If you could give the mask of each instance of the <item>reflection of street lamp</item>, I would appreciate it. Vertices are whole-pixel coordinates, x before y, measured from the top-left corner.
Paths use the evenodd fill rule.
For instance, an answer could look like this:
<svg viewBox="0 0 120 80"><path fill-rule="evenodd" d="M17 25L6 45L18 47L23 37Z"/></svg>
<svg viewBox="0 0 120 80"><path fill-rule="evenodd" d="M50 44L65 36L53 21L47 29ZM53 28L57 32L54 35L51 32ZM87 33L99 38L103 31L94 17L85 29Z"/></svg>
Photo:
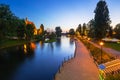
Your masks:
<svg viewBox="0 0 120 80"><path fill-rule="evenodd" d="M102 46L105 44L102 42L99 43L101 47L101 64L102 62Z"/></svg>

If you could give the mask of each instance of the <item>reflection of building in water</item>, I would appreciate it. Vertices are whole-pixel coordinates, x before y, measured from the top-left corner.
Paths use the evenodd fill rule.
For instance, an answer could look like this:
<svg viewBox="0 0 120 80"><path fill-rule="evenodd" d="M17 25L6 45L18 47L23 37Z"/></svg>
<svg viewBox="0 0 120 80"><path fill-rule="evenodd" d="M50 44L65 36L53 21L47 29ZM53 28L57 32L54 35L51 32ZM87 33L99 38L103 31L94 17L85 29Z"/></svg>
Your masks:
<svg viewBox="0 0 120 80"><path fill-rule="evenodd" d="M30 47L34 50L36 47L35 43L30 43Z"/></svg>
<svg viewBox="0 0 120 80"><path fill-rule="evenodd" d="M25 43L24 46L24 53L27 53L27 47Z"/></svg>
<svg viewBox="0 0 120 80"><path fill-rule="evenodd" d="M34 35L37 35L37 31L36 27L34 23L30 21L26 18L25 21L26 25L29 24L30 24L34 25L35 29L34 30Z"/></svg>
<svg viewBox="0 0 120 80"><path fill-rule="evenodd" d="M26 53L34 51L34 50L36 47L35 43L32 43L28 44L24 44L24 53Z"/></svg>

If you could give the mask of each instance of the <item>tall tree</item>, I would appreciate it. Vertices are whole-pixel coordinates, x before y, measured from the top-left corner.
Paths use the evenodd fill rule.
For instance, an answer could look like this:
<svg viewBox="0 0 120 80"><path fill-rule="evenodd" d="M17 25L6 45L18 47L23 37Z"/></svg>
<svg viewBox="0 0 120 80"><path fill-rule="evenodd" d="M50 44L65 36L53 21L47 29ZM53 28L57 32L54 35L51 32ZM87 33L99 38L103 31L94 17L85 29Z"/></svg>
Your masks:
<svg viewBox="0 0 120 80"><path fill-rule="evenodd" d="M82 35L85 36L86 34L86 24L84 22L83 26Z"/></svg>
<svg viewBox="0 0 120 80"><path fill-rule="evenodd" d="M81 25L82 24L79 24L76 30L78 33L79 31L80 36L82 34Z"/></svg>
<svg viewBox="0 0 120 80"><path fill-rule="evenodd" d="M72 27L69 31L70 36L71 35L75 35L75 32L73 28Z"/></svg>
<svg viewBox="0 0 120 80"><path fill-rule="evenodd" d="M107 32L107 28L108 30L110 26L110 21L111 23L109 16L109 12L108 7L105 0L100 0L97 4L97 6L94 12L95 14L94 21L95 19L95 26L94 27L95 31L94 29L95 33L95 39L99 40L105 37Z"/></svg>
<svg viewBox="0 0 120 80"><path fill-rule="evenodd" d="M88 22L88 26L89 32L88 33L88 37L94 38L94 22L95 24L94 19L93 19Z"/></svg>
<svg viewBox="0 0 120 80"><path fill-rule="evenodd" d="M40 26L40 34L43 35L44 33L44 25L42 23Z"/></svg>
<svg viewBox="0 0 120 80"><path fill-rule="evenodd" d="M25 21L24 20L20 20L19 23L19 25L17 27L17 36L19 39L23 39L24 38L26 33L25 34L26 29L25 31L26 26L25 25Z"/></svg>
<svg viewBox="0 0 120 80"><path fill-rule="evenodd" d="M120 23L119 24L118 23L114 29L115 35L116 38L120 39Z"/></svg>
<svg viewBox="0 0 120 80"><path fill-rule="evenodd" d="M55 28L57 37L61 37L61 33L62 31L60 27L57 27Z"/></svg>
<svg viewBox="0 0 120 80"><path fill-rule="evenodd" d="M2 4L0 4L0 38L2 38L6 36L8 32L9 28L9 26L12 26L10 24L12 20L13 16L14 18L13 14L10 9L8 5Z"/></svg>

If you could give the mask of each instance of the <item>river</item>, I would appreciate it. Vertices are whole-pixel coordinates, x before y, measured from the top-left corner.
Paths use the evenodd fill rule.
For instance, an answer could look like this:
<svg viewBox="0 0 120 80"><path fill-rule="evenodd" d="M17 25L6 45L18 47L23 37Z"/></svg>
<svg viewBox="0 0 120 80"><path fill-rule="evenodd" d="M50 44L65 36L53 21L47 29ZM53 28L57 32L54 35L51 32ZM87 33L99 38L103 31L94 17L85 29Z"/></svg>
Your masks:
<svg viewBox="0 0 120 80"><path fill-rule="evenodd" d="M74 56L75 45L74 41L64 36L60 38L55 42L51 43L44 43L41 41L33 43L26 44L18 46L11 47L3 49L0 50L0 80L53 80L54 76L58 70L64 59L64 57L67 61L69 55L69 58Z"/></svg>

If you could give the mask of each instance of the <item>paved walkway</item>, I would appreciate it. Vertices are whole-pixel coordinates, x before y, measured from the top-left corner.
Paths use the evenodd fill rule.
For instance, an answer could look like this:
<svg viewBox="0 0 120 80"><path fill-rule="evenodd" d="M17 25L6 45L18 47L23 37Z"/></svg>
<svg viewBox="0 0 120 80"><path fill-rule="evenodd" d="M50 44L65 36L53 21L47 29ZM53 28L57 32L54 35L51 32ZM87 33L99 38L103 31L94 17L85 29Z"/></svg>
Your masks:
<svg viewBox="0 0 120 80"><path fill-rule="evenodd" d="M55 80L99 80L98 74L99 75L97 67L94 63L92 58L90 56L88 51L85 46L84 46L82 42L78 41L76 41L76 57L73 59L64 64L65 65L61 68L61 72L56 74L56 76Z"/></svg>
<svg viewBox="0 0 120 80"><path fill-rule="evenodd" d="M102 49L107 53L109 53L113 55L115 57L120 59L120 51L117 51L113 49L104 47ZM89 40L90 43L99 48L102 48L100 46L90 41Z"/></svg>

